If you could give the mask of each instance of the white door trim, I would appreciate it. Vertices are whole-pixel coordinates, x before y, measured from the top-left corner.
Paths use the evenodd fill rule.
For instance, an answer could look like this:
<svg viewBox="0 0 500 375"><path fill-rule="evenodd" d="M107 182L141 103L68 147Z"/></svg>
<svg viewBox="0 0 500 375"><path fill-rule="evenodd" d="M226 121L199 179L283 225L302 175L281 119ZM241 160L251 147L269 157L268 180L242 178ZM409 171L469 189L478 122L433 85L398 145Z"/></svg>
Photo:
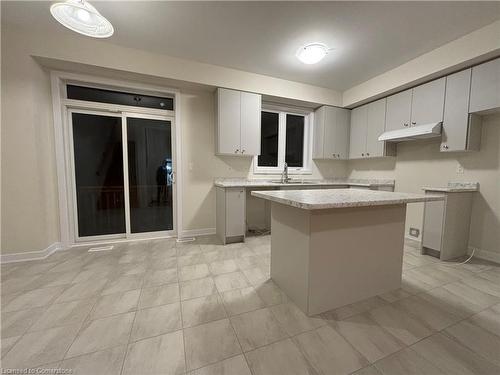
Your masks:
<svg viewBox="0 0 500 375"><path fill-rule="evenodd" d="M177 226L176 230L177 236L181 236L183 232L182 211L182 157L181 104L181 95L178 89L99 77L81 74L58 71L51 71L51 85L54 122L54 134L57 175L59 211L60 241L62 249L70 248L76 244L74 234L71 228L71 221L69 217L71 200L70 199L71 189L67 162L69 154L68 145L68 135L65 131L65 124L67 120L67 114L68 104L72 104L77 107L83 103L78 102L66 99L65 85L69 83L111 88L118 90L133 90L140 93L174 96L174 116L172 124L175 130L175 148L177 155L175 183L177 191L176 206ZM129 110L146 114L160 114L165 115L166 111L146 109L139 109L129 106ZM122 111L126 109L121 106L115 106L114 110ZM172 115L172 111L168 111L168 115ZM113 109L113 104L108 106Z"/></svg>

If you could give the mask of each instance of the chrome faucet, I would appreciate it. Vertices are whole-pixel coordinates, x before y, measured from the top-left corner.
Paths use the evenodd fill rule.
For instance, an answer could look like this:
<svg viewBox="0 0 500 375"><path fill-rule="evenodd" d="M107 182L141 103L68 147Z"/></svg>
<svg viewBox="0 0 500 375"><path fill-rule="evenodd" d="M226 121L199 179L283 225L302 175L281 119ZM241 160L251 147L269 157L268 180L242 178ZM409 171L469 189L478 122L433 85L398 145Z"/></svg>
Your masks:
<svg viewBox="0 0 500 375"><path fill-rule="evenodd" d="M288 166L286 162L284 163L284 167L281 178L281 183L286 183L290 182L290 179L288 175Z"/></svg>

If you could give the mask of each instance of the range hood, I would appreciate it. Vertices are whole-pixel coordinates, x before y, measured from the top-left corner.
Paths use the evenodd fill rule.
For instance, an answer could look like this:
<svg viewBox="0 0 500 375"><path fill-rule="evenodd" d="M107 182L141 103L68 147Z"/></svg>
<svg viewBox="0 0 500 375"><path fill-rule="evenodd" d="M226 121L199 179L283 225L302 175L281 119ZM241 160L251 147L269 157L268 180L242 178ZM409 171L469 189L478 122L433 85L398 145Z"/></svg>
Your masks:
<svg viewBox="0 0 500 375"><path fill-rule="evenodd" d="M396 130L388 131L381 134L378 139L380 141L394 142L409 141L413 140L433 138L437 137L441 137L442 122L435 122L437 123L432 123L410 127L405 128Z"/></svg>

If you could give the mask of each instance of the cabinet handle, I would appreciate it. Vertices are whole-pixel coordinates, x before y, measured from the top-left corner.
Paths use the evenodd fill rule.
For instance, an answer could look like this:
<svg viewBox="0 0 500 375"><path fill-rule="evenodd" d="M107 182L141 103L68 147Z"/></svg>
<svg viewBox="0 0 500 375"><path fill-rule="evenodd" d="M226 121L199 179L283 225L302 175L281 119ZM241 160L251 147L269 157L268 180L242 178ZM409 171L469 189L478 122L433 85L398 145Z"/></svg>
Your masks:
<svg viewBox="0 0 500 375"><path fill-rule="evenodd" d="M245 152L244 148L241 152L242 154L245 153Z"/></svg>
<svg viewBox="0 0 500 375"><path fill-rule="evenodd" d="M335 158L337 156L334 154L332 154L332 157Z"/></svg>
<svg viewBox="0 0 500 375"><path fill-rule="evenodd" d="M405 125L403 126L408 127L408 124L406 123L403 124Z"/></svg>
<svg viewBox="0 0 500 375"><path fill-rule="evenodd" d="M239 151L239 149L237 149L236 148L235 153L238 153Z"/></svg>
<svg viewBox="0 0 500 375"><path fill-rule="evenodd" d="M448 145L445 144L441 147L444 149L448 149L449 148Z"/></svg>
<svg viewBox="0 0 500 375"><path fill-rule="evenodd" d="M362 156L365 156L364 152L363 154L362 152Z"/></svg>
<svg viewBox="0 0 500 375"><path fill-rule="evenodd" d="M369 156L371 154L368 153L365 155Z"/></svg>
<svg viewBox="0 0 500 375"><path fill-rule="evenodd" d="M415 125L416 125L416 122L413 122L410 124Z"/></svg>

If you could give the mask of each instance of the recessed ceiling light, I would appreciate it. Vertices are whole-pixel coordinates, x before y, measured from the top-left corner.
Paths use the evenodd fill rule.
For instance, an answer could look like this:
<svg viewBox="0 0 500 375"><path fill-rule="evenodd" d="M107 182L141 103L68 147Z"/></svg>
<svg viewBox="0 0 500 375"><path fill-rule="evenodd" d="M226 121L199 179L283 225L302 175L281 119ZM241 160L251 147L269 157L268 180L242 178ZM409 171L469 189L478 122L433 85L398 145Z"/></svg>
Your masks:
<svg viewBox="0 0 500 375"><path fill-rule="evenodd" d="M64 26L78 33L88 36L98 38L106 38L111 36L114 32L112 24L96 10L96 8L84 0L67 0L64 2L53 4L50 8L50 12L55 19Z"/></svg>
<svg viewBox="0 0 500 375"><path fill-rule="evenodd" d="M315 64L322 60L327 54L329 50L327 46L321 43L312 43L298 49L296 56L302 63L307 64Z"/></svg>

